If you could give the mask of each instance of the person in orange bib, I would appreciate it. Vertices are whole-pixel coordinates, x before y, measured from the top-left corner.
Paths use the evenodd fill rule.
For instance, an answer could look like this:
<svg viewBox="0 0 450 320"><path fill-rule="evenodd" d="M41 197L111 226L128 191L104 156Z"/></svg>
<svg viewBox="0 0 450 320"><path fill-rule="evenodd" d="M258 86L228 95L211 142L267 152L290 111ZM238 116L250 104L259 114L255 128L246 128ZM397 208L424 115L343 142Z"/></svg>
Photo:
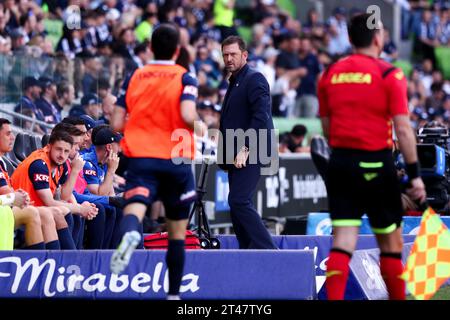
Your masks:
<svg viewBox="0 0 450 320"><path fill-rule="evenodd" d="M14 228L16 229L24 227L24 237L25 245L24 249L43 250L46 248L42 231L40 215L38 209L30 205L30 199L28 194L22 190L15 191L11 186L6 164L1 157L12 150L14 141L14 135L11 128L9 120L0 117L0 206L7 205L12 206L12 210L14 218Z"/></svg>
<svg viewBox="0 0 450 320"><path fill-rule="evenodd" d="M60 247L62 249L76 249L69 226L73 226L73 218L71 213L78 214L88 218L95 216L96 210L94 206L87 202L79 204L61 201L55 199L56 191L60 184L63 184L67 178L68 171L66 161L72 148L74 142L72 137L68 132L57 130L53 130L50 137L48 145L31 153L17 168L11 176L11 184L14 189L22 189L28 193L33 204L37 207L51 207L55 221Z"/></svg>
<svg viewBox="0 0 450 320"><path fill-rule="evenodd" d="M115 131L123 131L124 137L121 141L121 147L128 160L128 165L125 178L126 184L124 196L126 204L119 230L122 240L111 260L111 272L116 273L122 272L128 264L132 253L139 244L142 236L139 231L147 207L157 198L162 200L166 209L169 243L166 259L169 275L169 284L168 299L179 299L179 292L184 264L184 243L190 207L196 196L194 180L190 162L195 155L194 130L194 124L199 118L196 110L197 80L184 68L175 64L179 49L179 31L174 25L162 24L152 34L151 47L156 60L136 71L124 85L124 93L119 98L112 124ZM197 134L202 136L206 126L200 121Z"/></svg>

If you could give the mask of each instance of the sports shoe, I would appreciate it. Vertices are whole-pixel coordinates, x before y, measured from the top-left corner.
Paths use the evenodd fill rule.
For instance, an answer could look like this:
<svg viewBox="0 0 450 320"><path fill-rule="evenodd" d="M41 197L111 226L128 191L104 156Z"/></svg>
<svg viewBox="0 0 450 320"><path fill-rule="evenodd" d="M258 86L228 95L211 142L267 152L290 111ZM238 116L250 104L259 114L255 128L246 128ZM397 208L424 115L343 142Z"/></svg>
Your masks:
<svg viewBox="0 0 450 320"><path fill-rule="evenodd" d="M121 273L128 265L131 257L135 249L141 241L141 236L139 232L135 231L132 231L125 233L120 244L113 254L111 258L110 267L111 272L115 274Z"/></svg>

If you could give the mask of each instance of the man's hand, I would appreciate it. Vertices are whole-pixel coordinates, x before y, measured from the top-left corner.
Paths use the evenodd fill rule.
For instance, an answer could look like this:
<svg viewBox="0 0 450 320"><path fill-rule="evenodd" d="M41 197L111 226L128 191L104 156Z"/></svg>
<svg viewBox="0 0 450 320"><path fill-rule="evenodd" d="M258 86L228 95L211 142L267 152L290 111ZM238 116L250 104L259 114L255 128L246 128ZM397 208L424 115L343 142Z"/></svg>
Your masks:
<svg viewBox="0 0 450 320"><path fill-rule="evenodd" d="M13 204L13 206L16 206L22 209L30 204L30 199L28 193L21 189L20 189L15 192L14 191L15 198Z"/></svg>
<svg viewBox="0 0 450 320"><path fill-rule="evenodd" d="M418 201L421 203L425 201L426 199L426 195L425 186L421 178L419 177L418 177L410 181L411 186L408 190L407 188L407 193L413 200Z"/></svg>
<svg viewBox="0 0 450 320"><path fill-rule="evenodd" d="M111 152L108 158L107 162L108 170L114 173L117 169L119 165L120 158L118 157L117 153Z"/></svg>
<svg viewBox="0 0 450 320"><path fill-rule="evenodd" d="M248 150L245 146L241 148L235 159L234 164L236 168L241 168L246 166L246 162L248 158L249 154L249 152Z"/></svg>
<svg viewBox="0 0 450 320"><path fill-rule="evenodd" d="M300 67L296 69L297 73L298 78L299 77L303 77L307 75L308 71L308 69L304 67Z"/></svg>
<svg viewBox="0 0 450 320"><path fill-rule="evenodd" d="M113 178L113 183L118 186L124 185L126 184L126 180L123 177L116 174L115 174Z"/></svg>
<svg viewBox="0 0 450 320"><path fill-rule="evenodd" d="M80 215L85 218L89 220L91 220L96 217L96 216L98 213L98 209L95 205L95 204L85 201L81 204L81 206Z"/></svg>
<svg viewBox="0 0 450 320"><path fill-rule="evenodd" d="M80 155L77 155L71 162L71 167L72 171L79 172L82 170L85 164L85 162Z"/></svg>

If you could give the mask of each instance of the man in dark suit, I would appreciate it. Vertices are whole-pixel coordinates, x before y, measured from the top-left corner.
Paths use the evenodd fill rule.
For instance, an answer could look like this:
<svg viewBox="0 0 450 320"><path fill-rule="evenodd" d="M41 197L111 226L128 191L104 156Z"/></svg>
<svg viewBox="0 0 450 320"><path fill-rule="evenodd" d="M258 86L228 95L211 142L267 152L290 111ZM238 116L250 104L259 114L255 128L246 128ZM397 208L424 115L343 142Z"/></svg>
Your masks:
<svg viewBox="0 0 450 320"><path fill-rule="evenodd" d="M275 249L277 248L254 206L252 199L261 174L262 166L265 162L268 150L271 150L270 138L274 128L272 119L269 86L264 76L247 65L248 54L245 43L239 36L230 36L222 42L222 53L226 68L230 75L229 86L223 102L220 124L220 138L218 154L218 163L220 167L228 172L230 191L228 199L233 227L241 249Z"/></svg>

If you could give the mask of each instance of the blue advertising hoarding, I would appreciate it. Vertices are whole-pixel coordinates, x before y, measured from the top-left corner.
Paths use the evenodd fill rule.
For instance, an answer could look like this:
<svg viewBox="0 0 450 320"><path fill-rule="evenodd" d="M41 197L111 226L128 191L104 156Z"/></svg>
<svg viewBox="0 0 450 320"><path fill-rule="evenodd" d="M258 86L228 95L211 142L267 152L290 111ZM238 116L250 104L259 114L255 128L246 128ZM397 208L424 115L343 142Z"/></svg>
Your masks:
<svg viewBox="0 0 450 320"><path fill-rule="evenodd" d="M98 299L164 299L169 286L165 264L165 251L155 250L138 250L133 256L129 266L122 275L111 274L109 264L112 251L16 251L0 251L0 297L33 298L75 298ZM186 255L186 261L181 288L182 299L316 299L316 292L314 277L314 257L312 251L287 250L247 250L243 251L231 250L189 250Z"/></svg>
<svg viewBox="0 0 450 320"><path fill-rule="evenodd" d="M331 235L331 229L332 231L330 216L329 218L329 213L323 212L316 213L310 213L308 216L307 225L307 229L306 231L308 235ZM418 232L421 220L421 216L403 216L403 234L410 234L414 235ZM372 232L368 218L364 215L362 218L362 224L359 233L362 234L372 234ZM441 220L450 228L450 217L446 216L440 216Z"/></svg>

